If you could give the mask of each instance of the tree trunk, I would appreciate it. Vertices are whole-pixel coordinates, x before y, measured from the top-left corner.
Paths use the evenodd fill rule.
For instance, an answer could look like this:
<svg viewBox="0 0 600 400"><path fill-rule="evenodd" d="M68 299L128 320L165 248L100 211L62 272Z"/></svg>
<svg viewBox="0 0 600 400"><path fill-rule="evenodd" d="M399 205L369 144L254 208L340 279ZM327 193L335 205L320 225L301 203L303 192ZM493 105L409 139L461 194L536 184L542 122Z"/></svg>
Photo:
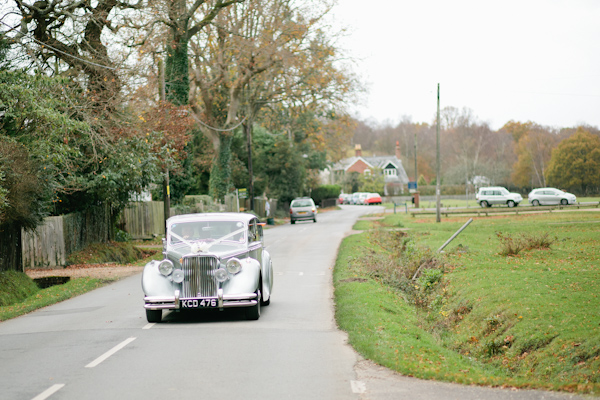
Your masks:
<svg viewBox="0 0 600 400"><path fill-rule="evenodd" d="M189 81L188 52L188 41L184 35L174 37L172 42L168 44L167 48L166 71L166 96L169 101L177 106L187 105L189 101L189 95L190 85Z"/></svg>
<svg viewBox="0 0 600 400"><path fill-rule="evenodd" d="M253 121L251 116L244 125L244 130L246 134L247 145L248 157L248 172L249 176L248 189L248 194L250 206L250 210L253 211L254 209L254 193L253 178L252 155L252 131Z"/></svg>
<svg viewBox="0 0 600 400"><path fill-rule="evenodd" d="M5 224L0 227L0 271L6 271L11 270L23 272L22 251L22 241L21 226L17 224Z"/></svg>
<svg viewBox="0 0 600 400"><path fill-rule="evenodd" d="M233 138L233 132L221 132L218 134L220 144L217 156L212 165L209 184L209 194L216 200L223 200L225 195L228 194L232 186L231 181L231 169L230 165L231 157L231 146Z"/></svg>

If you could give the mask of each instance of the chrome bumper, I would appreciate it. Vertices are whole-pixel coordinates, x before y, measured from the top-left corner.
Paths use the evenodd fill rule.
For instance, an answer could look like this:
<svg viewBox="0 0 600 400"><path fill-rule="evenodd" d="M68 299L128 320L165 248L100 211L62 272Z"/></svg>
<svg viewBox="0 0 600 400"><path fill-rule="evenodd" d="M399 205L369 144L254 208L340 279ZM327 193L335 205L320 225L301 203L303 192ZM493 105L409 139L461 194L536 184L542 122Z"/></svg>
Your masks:
<svg viewBox="0 0 600 400"><path fill-rule="evenodd" d="M186 298L184 299L180 298L180 291L176 290L173 296L166 297L152 296L145 296L144 299L145 303L144 308L151 310L162 310L166 309L171 310L181 310L181 300L201 300L206 298L202 297ZM257 293L244 293L232 295L224 295L222 289L217 289L217 308L220 309L238 307L249 307L257 304Z"/></svg>

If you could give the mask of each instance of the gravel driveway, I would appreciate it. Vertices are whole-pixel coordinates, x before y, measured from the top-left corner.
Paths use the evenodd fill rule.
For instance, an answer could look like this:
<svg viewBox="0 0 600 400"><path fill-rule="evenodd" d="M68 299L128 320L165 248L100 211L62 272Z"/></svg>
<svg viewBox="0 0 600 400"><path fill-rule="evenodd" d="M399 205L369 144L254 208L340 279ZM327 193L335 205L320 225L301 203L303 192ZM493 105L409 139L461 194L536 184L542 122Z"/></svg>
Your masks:
<svg viewBox="0 0 600 400"><path fill-rule="evenodd" d="M67 276L74 278L88 277L102 279L119 279L140 273L141 273L144 267L143 266L108 264L83 264L79 265L72 265L64 268L52 269L26 269L25 273L33 279L54 276L58 276L62 277Z"/></svg>

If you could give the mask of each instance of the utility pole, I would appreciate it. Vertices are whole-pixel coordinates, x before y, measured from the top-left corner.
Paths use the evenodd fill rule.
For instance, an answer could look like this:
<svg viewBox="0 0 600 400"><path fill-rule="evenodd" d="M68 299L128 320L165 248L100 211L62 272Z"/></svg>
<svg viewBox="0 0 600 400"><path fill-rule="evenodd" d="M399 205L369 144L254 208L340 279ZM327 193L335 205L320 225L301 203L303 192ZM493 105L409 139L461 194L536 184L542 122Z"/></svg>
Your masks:
<svg viewBox="0 0 600 400"><path fill-rule="evenodd" d="M436 170L437 168L436 177L436 222L441 222L440 207L440 178L441 180L440 167L441 163L440 156L440 85L438 82L437 93L437 112L436 135L436 155L437 161Z"/></svg>
<svg viewBox="0 0 600 400"><path fill-rule="evenodd" d="M163 191L164 217L165 223L165 239L166 237L167 230L166 223L167 220L170 216L170 195L169 174L169 170L166 164L164 168ZM160 81L159 86L159 94L161 102L163 103L166 101L165 78L165 72L164 65L162 59L159 62L159 77Z"/></svg>
<svg viewBox="0 0 600 400"><path fill-rule="evenodd" d="M415 178L415 182L418 182L418 178L417 161L417 131L415 128L414 137L414 162Z"/></svg>

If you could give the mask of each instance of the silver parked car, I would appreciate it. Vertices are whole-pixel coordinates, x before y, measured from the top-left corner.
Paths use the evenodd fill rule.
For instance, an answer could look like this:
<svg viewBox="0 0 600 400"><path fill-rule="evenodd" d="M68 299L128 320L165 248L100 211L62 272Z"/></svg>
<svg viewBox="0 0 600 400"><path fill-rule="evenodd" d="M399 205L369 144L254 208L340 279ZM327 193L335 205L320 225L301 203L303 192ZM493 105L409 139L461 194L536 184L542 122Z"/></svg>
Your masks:
<svg viewBox="0 0 600 400"><path fill-rule="evenodd" d="M257 320L260 316L260 308L270 303L273 283L273 270L271 258L263 243L263 226L254 215L243 213L208 213L180 215L169 218L166 223L167 231L163 249L164 259L160 261L151 261L144 268L142 278L146 315L148 322L161 322L163 310L181 311L203 309L215 309L222 310L233 307L244 307L247 320Z"/></svg>
<svg viewBox="0 0 600 400"><path fill-rule="evenodd" d="M506 205L509 207L513 207L518 206L521 201L523 200L521 195L519 193L515 193L509 192L506 188L502 187L481 187L478 191L476 195L476 199L481 207L490 207L495 204L498 205Z"/></svg>
<svg viewBox="0 0 600 400"><path fill-rule="evenodd" d="M576 203L576 195L554 188L539 188L531 191L528 196L528 200L533 206L546 205L555 205L559 204L563 205L574 204Z"/></svg>
<svg viewBox="0 0 600 400"><path fill-rule="evenodd" d="M317 221L317 208L312 198L309 197L295 198L290 204L290 220L291 224L295 224L296 221L301 220L311 220L316 223Z"/></svg>

